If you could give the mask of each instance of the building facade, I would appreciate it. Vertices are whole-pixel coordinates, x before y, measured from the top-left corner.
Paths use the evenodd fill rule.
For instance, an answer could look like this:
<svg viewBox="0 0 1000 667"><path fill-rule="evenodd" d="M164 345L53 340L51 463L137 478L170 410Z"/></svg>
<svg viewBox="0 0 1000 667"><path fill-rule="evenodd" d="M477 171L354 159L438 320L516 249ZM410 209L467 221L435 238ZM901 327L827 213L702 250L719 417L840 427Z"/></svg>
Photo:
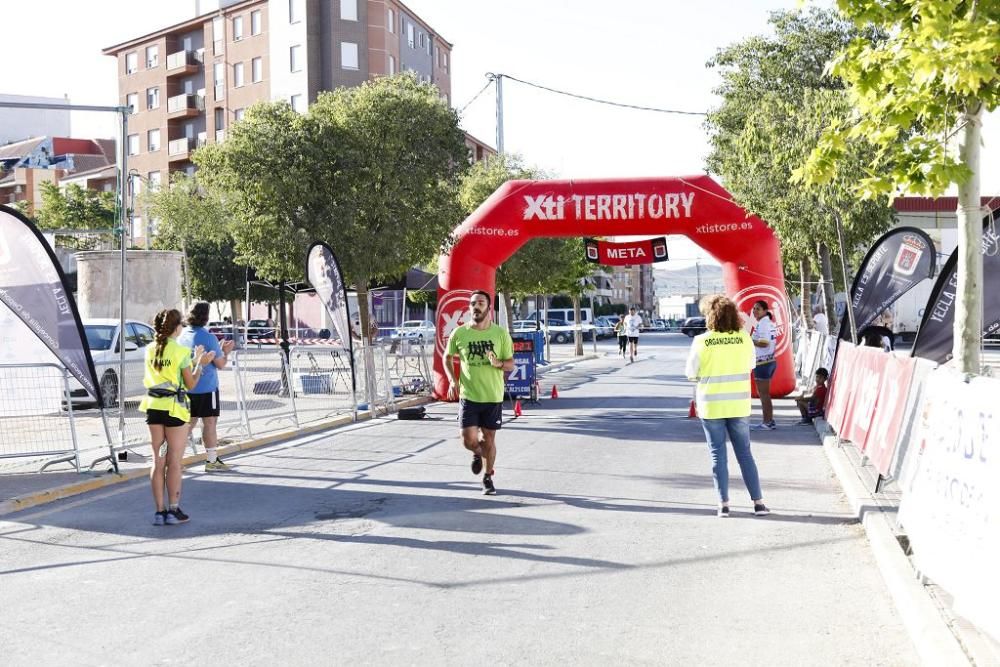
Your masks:
<svg viewBox="0 0 1000 667"><path fill-rule="evenodd" d="M43 136L0 146L0 203L7 204L25 202L30 216L42 202L42 184L49 183L64 186L67 178L90 172L114 169L115 159L115 141L108 139L77 139L66 137ZM112 174L112 184L117 178ZM101 190L105 183L101 182Z"/></svg>

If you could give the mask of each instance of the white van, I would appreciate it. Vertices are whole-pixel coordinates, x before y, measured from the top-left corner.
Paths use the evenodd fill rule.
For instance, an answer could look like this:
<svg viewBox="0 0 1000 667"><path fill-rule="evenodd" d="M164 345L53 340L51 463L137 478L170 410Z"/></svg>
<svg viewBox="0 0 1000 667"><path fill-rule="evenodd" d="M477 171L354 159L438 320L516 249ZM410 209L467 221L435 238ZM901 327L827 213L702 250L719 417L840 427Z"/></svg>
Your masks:
<svg viewBox="0 0 1000 667"><path fill-rule="evenodd" d="M575 312L573 307L568 308L550 308L546 311L549 318L560 319L571 325L575 322ZM592 309L588 307L581 307L581 320L584 325L594 325L593 319ZM533 313L532 317L536 317Z"/></svg>

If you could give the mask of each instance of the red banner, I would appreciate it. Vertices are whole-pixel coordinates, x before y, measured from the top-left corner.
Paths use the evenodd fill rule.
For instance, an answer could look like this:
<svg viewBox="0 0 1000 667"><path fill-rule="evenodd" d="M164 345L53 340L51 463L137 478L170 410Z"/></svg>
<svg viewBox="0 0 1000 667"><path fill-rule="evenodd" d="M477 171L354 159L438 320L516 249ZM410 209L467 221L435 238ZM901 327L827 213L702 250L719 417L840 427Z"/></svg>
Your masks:
<svg viewBox="0 0 1000 667"><path fill-rule="evenodd" d="M845 428L841 436L853 442L859 449L863 450L873 419L882 383L882 377L889 354L879 348L863 347L857 349L853 379L854 386L849 409L845 414Z"/></svg>
<svg viewBox="0 0 1000 667"><path fill-rule="evenodd" d="M899 438L909 392L917 361L911 357L899 357L892 355L886 361L874 417L865 442L864 449L879 473L884 476L888 475Z"/></svg>
<svg viewBox="0 0 1000 667"><path fill-rule="evenodd" d="M832 429L839 435L843 432L845 413L848 407L853 389L853 378L857 347L850 343L842 341L839 346L833 368L826 410L826 418Z"/></svg>
<svg viewBox="0 0 1000 667"><path fill-rule="evenodd" d="M666 240L664 236L635 242L619 243L613 243L591 239L585 239L586 255L587 260L598 264L615 266L624 265L648 264L668 260Z"/></svg>

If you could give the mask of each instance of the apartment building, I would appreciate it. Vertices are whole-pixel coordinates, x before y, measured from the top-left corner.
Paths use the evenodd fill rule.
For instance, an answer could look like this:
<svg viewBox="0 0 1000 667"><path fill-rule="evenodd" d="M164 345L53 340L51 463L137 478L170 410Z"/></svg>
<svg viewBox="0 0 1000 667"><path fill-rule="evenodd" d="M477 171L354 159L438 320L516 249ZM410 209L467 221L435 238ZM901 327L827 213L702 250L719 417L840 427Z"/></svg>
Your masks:
<svg viewBox="0 0 1000 667"><path fill-rule="evenodd" d="M409 70L425 81L433 82L450 102L451 45L401 2L394 0L219 0L195 3L197 17L104 49L103 54L117 58L120 102L133 108L126 142L133 188L156 187L176 171L193 172L192 154L199 145L223 141L228 128L255 102L285 100L302 113L321 91L360 84L373 77ZM133 237L145 234L141 217L133 225Z"/></svg>
<svg viewBox="0 0 1000 667"><path fill-rule="evenodd" d="M111 169L111 190L115 182L115 141L111 139L78 139L67 137L40 136L0 146L0 203L7 204L26 202L28 214L33 214L42 201L42 184L49 183L64 186L75 178L89 174L107 173ZM85 185L97 189L105 189L108 181L98 177Z"/></svg>

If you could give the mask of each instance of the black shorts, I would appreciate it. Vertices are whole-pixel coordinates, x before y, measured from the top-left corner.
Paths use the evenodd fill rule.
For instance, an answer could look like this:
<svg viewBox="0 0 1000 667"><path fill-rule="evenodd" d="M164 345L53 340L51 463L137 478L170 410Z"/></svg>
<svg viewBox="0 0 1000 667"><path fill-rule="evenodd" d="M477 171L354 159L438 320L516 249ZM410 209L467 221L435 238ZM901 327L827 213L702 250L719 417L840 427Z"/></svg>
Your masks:
<svg viewBox="0 0 1000 667"><path fill-rule="evenodd" d="M160 425L171 428L186 426L188 423L176 417L171 416L167 410L149 409L146 414L146 421L147 425Z"/></svg>
<svg viewBox="0 0 1000 667"><path fill-rule="evenodd" d="M460 399L459 406L459 421L462 428L478 427L489 430L499 430L502 425L502 403L483 403Z"/></svg>
<svg viewBox="0 0 1000 667"><path fill-rule="evenodd" d="M190 400L191 418L219 417L220 411L219 390L213 392L193 394L194 393L187 393Z"/></svg>
<svg viewBox="0 0 1000 667"><path fill-rule="evenodd" d="M631 343L637 344L639 339L637 336L629 336L627 340Z"/></svg>

